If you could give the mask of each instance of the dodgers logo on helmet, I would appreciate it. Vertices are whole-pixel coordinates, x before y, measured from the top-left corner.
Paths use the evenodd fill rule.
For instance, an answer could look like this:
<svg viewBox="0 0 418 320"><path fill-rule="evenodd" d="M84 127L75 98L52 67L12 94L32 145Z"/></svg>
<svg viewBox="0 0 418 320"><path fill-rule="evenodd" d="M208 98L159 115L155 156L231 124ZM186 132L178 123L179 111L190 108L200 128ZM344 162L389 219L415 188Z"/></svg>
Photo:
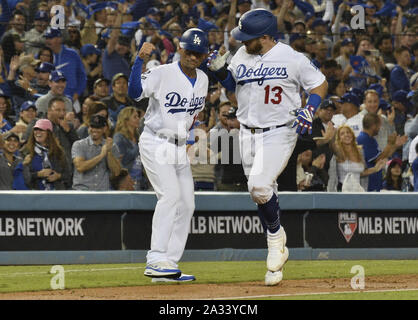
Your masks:
<svg viewBox="0 0 418 320"><path fill-rule="evenodd" d="M195 34L194 37L194 44L200 45L201 41L197 34Z"/></svg>
<svg viewBox="0 0 418 320"><path fill-rule="evenodd" d="M245 41L260 37L267 35L277 38L278 34L277 24L277 20L276 16L269 11L264 9L255 9L245 13L240 19L238 23L238 27L234 28L231 32L233 38L239 41Z"/></svg>
<svg viewBox="0 0 418 320"><path fill-rule="evenodd" d="M206 35L205 32L200 29L196 28L191 28L184 32L180 40L180 47L187 50L200 53L208 53L209 43Z"/></svg>

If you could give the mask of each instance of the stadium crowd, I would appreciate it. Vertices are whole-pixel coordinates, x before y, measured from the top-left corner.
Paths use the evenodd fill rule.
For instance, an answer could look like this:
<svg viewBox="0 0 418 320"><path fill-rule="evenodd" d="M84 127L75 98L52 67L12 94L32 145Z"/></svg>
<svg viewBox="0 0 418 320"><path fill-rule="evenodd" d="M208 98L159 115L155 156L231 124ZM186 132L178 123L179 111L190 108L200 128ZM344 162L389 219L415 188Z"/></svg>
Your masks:
<svg viewBox="0 0 418 320"><path fill-rule="evenodd" d="M139 157L138 140L142 131L148 100L134 101L128 96L128 80L137 51L145 41L152 42L157 48L145 63L143 71L178 60L177 50L181 34L188 28L197 27L207 32L211 50L235 53L241 44L230 37L230 31L236 26L241 15L253 8L265 8L277 15L279 31L278 40L305 54L326 77L329 85L329 92L316 114L312 135L300 136L294 152L285 170L278 180L279 191L414 191L414 180L418 182L418 32L416 0L356 0L349 2L338 0L233 0L177 1L173 0L75 1L0 0L1 9L0 24L0 190L151 190ZM210 83L205 110L201 112L189 139L189 153L196 190L247 191L246 180L239 160L238 141L239 122L236 117L236 100L233 92L227 92L210 74L205 63L200 67L209 74ZM55 4L65 7L65 29L50 28L51 9ZM364 8L364 26L356 17L355 4ZM303 103L307 93L301 92ZM198 161L205 152L205 161Z"/></svg>

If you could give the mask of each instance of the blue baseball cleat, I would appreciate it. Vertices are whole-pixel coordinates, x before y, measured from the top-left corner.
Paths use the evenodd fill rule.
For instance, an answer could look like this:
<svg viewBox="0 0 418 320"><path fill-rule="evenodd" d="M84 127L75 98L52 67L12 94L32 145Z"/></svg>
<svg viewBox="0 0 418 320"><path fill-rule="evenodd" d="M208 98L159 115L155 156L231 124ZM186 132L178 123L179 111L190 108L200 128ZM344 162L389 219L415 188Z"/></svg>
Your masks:
<svg viewBox="0 0 418 320"><path fill-rule="evenodd" d="M175 278L163 278L165 277L153 278L152 281L153 283L160 282L175 282L179 283L184 282L190 282L196 280L195 276L191 275L184 274L182 273L179 277Z"/></svg>

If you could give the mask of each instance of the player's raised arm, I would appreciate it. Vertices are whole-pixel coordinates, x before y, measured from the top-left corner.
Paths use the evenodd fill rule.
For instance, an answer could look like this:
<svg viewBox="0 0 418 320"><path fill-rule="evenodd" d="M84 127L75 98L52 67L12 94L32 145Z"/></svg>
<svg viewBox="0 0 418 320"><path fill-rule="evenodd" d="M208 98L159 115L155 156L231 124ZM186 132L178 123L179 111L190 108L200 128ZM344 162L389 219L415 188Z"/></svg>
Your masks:
<svg viewBox="0 0 418 320"><path fill-rule="evenodd" d="M128 94L133 100L137 100L141 96L143 89L142 91L141 79L142 67L144 60L149 58L153 50L155 50L155 46L151 43L145 42L140 49L136 58L130 74L128 85Z"/></svg>
<svg viewBox="0 0 418 320"><path fill-rule="evenodd" d="M227 68L226 62L231 52L228 51L223 55L221 57L216 49L215 51L211 52L208 59L207 65L209 70L213 72L215 76L224 87L229 91L235 91L236 84L231 72Z"/></svg>

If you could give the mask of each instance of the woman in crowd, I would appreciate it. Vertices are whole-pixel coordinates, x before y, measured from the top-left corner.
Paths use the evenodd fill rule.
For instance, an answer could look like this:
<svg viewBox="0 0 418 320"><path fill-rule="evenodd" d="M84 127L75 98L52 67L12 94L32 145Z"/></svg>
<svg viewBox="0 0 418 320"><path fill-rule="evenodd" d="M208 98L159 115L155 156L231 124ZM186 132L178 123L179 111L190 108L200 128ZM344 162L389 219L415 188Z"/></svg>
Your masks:
<svg viewBox="0 0 418 320"><path fill-rule="evenodd" d="M40 60L40 63L47 62L53 64L54 64L53 57L53 52L50 48L45 46L41 48L36 58Z"/></svg>
<svg viewBox="0 0 418 320"><path fill-rule="evenodd" d="M366 168L361 147L357 144L353 130L349 127L344 125L339 127L336 134L335 140L332 144L334 155L330 163L328 189L330 192L341 191L346 177L349 173L353 175L356 181L360 184L360 177L364 177L379 171L385 166L385 160L379 160L373 168ZM367 190L364 185L362 185L363 189Z"/></svg>
<svg viewBox="0 0 418 320"><path fill-rule="evenodd" d="M386 190L392 190L401 191L402 189L402 162L399 158L395 158L391 160L390 159L387 170L385 178L383 182L383 189Z"/></svg>
<svg viewBox="0 0 418 320"><path fill-rule="evenodd" d="M139 160L139 149L138 145L140 118L137 109L134 107L126 107L119 113L113 138L114 143L117 147L121 157L121 166L127 169L136 184L141 183L142 175L142 165ZM138 185L134 188L141 189Z"/></svg>
<svg viewBox="0 0 418 320"><path fill-rule="evenodd" d="M35 124L27 143L23 150L25 157L23 163L25 174L25 178L29 177L26 183L31 189L40 190L63 190L70 189L71 183L71 172L67 163L64 151L60 145L53 132L53 127L51 122L47 119L39 119Z"/></svg>

